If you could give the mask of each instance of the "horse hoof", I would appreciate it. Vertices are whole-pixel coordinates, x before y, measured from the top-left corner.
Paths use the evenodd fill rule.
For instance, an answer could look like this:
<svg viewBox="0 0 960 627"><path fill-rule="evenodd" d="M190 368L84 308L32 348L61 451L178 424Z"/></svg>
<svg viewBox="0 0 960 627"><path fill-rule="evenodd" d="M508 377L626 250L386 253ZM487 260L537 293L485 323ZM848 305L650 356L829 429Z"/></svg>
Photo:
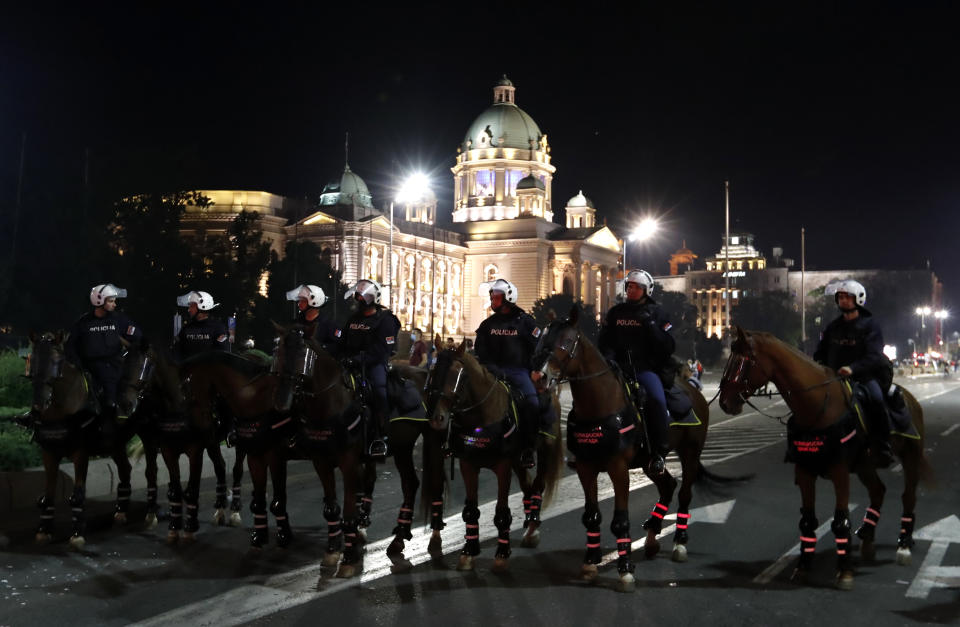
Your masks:
<svg viewBox="0 0 960 627"><path fill-rule="evenodd" d="M428 553L432 556L442 555L442 542L439 530L434 530L428 544Z"/></svg>
<svg viewBox="0 0 960 627"><path fill-rule="evenodd" d="M388 556L393 556L402 555L405 545L403 540L397 537L388 545L386 552Z"/></svg>
<svg viewBox="0 0 960 627"><path fill-rule="evenodd" d="M505 557L496 557L493 564L492 568L492 572L500 574L509 572L509 559Z"/></svg>
<svg viewBox="0 0 960 627"><path fill-rule="evenodd" d="M636 588L635 578L630 572L621 573L617 587L618 591L623 592L633 592Z"/></svg>
<svg viewBox="0 0 960 627"><path fill-rule="evenodd" d="M51 534L46 533L38 532L35 537L35 543L40 546L46 545L50 543L52 538Z"/></svg>
<svg viewBox="0 0 960 627"><path fill-rule="evenodd" d="M84 549L85 545L85 537L78 535L73 535L69 540L69 544L71 549L76 551L80 551Z"/></svg>
<svg viewBox="0 0 960 627"><path fill-rule="evenodd" d="M837 574L836 587L840 590L848 591L853 589L854 578L852 571L842 571Z"/></svg>
<svg viewBox="0 0 960 627"><path fill-rule="evenodd" d="M899 565L906 566L911 564L912 560L912 555L910 549L905 547L901 547L897 549L896 559L896 563Z"/></svg>
<svg viewBox="0 0 960 627"><path fill-rule="evenodd" d="M474 568L474 557L469 555L461 555L457 566L457 570L462 571L472 571Z"/></svg>
<svg viewBox="0 0 960 627"><path fill-rule="evenodd" d="M341 552L327 552L322 559L322 566L327 567L332 567L337 566L341 558Z"/></svg>
<svg viewBox="0 0 960 627"><path fill-rule="evenodd" d="M192 544L196 539L195 532L183 531L181 534L181 542L184 544Z"/></svg>
<svg viewBox="0 0 960 627"><path fill-rule="evenodd" d="M644 545L644 552L646 559L652 559L656 557L660 550L660 543L654 538L648 537Z"/></svg>
<svg viewBox="0 0 960 627"><path fill-rule="evenodd" d="M672 561L681 563L686 562L688 558L688 554L685 545L681 544L675 544L672 554Z"/></svg>
<svg viewBox="0 0 960 627"><path fill-rule="evenodd" d="M874 561L876 554L876 546L874 542L863 541L860 548L861 558L866 561Z"/></svg>
<svg viewBox="0 0 960 627"><path fill-rule="evenodd" d="M531 529L523 536L521 542L521 546L525 548L535 548L539 545L540 541L540 534L539 530L535 529Z"/></svg>
<svg viewBox="0 0 960 627"><path fill-rule="evenodd" d="M128 521L126 512L116 512L114 515L114 522L120 524L126 524Z"/></svg>
<svg viewBox="0 0 960 627"><path fill-rule="evenodd" d="M358 528L357 532L359 541L364 544L368 543L367 542L367 533L366 528Z"/></svg>
<svg viewBox="0 0 960 627"><path fill-rule="evenodd" d="M357 572L357 567L352 564L341 564L335 575L337 578L341 578L345 579L354 577Z"/></svg>
<svg viewBox="0 0 960 627"><path fill-rule="evenodd" d="M212 522L214 526L223 526L226 520L225 511L223 508L217 508L214 513Z"/></svg>
<svg viewBox="0 0 960 627"><path fill-rule="evenodd" d="M240 512L232 512L229 518L229 526L234 527L238 527L242 526L242 518Z"/></svg>
<svg viewBox="0 0 960 627"><path fill-rule="evenodd" d="M580 577L582 581L589 583L595 582L598 576L598 567L594 564L583 564L581 568Z"/></svg>
<svg viewBox="0 0 960 627"><path fill-rule="evenodd" d="M156 513L150 513L147 514L145 518L144 523L145 530L153 530L157 526L158 522Z"/></svg>

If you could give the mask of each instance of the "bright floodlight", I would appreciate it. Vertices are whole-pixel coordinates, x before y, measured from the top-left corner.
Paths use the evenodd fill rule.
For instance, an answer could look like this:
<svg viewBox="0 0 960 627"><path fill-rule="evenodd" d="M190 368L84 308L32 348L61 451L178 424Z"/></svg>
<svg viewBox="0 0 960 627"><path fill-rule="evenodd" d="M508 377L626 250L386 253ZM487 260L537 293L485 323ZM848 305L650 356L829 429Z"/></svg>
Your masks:
<svg viewBox="0 0 960 627"><path fill-rule="evenodd" d="M932 311L932 309L928 306L924 306L926 307L917 307L916 310L916 314L921 315L930 315Z"/></svg>
<svg viewBox="0 0 960 627"><path fill-rule="evenodd" d="M935 312L935 317L939 319L946 319L948 316L948 312L945 310L939 310Z"/></svg>
<svg viewBox="0 0 960 627"><path fill-rule="evenodd" d="M631 241L644 241L649 239L655 235L659 227L658 221L654 218L647 217L643 219L635 230L631 233L630 238Z"/></svg>
<svg viewBox="0 0 960 627"><path fill-rule="evenodd" d="M430 190L429 179L425 174L418 172L409 176L404 182L397 195L396 200L401 203L409 203L416 202L423 199L427 195Z"/></svg>

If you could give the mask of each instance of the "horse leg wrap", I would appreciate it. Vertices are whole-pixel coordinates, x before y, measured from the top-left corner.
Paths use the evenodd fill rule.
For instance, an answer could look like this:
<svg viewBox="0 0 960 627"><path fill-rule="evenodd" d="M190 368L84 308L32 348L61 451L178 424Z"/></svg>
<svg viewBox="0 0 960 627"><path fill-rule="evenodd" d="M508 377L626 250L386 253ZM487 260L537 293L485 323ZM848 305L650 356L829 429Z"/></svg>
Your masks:
<svg viewBox="0 0 960 627"><path fill-rule="evenodd" d="M186 510L186 515L184 523L184 530L191 533L197 532L199 528L198 513L198 506L199 494L193 489L189 487L183 492L183 498Z"/></svg>
<svg viewBox="0 0 960 627"><path fill-rule="evenodd" d="M617 557L618 572L621 574L634 571L634 566L631 561L631 546L629 514L627 510L614 510L614 517L609 528L616 538L618 558Z"/></svg>
<svg viewBox="0 0 960 627"><path fill-rule="evenodd" d="M51 499L48 499L45 495L38 498L37 505L40 510L40 522L38 528L38 533L51 534L53 530L55 513L55 508Z"/></svg>
<svg viewBox="0 0 960 627"><path fill-rule="evenodd" d="M341 519L341 509L336 500L329 500L324 499L323 517L327 522L328 528L327 536L328 538L327 553L333 553L339 552L342 546L343 534Z"/></svg>
<svg viewBox="0 0 960 627"><path fill-rule="evenodd" d="M71 507L72 517L72 536L82 536L85 531L85 513L84 509L85 501L85 492L84 488L76 486L69 499L69 503Z"/></svg>
<svg viewBox="0 0 960 627"><path fill-rule="evenodd" d="M170 514L169 531L180 531L183 527L183 499L181 485L170 483L167 494L170 510Z"/></svg>
<svg viewBox="0 0 960 627"><path fill-rule="evenodd" d="M357 495L358 522L359 528L368 528L371 524L371 517L373 498L361 493Z"/></svg>
<svg viewBox="0 0 960 627"><path fill-rule="evenodd" d="M293 539L293 535L285 505L285 501L278 499L274 499L270 506L270 510L275 517L277 525L277 545L282 548L289 546Z"/></svg>
<svg viewBox="0 0 960 627"><path fill-rule="evenodd" d="M690 522L690 514L687 512L678 512L677 517L676 530L674 538L675 543L685 545L688 541L688 529Z"/></svg>
<svg viewBox="0 0 960 627"><path fill-rule="evenodd" d="M836 510L834 519L831 524L831 529L835 537L838 566L839 570L849 570L851 567L851 549L850 545L851 529L849 518L849 512L846 510Z"/></svg>
<svg viewBox="0 0 960 627"><path fill-rule="evenodd" d="M438 531L444 529L445 525L443 514L443 507L444 503L443 500L436 500L431 502L430 517L430 522L431 530L434 530Z"/></svg>
<svg viewBox="0 0 960 627"><path fill-rule="evenodd" d="M147 513L156 513L158 509L157 500L157 487L147 487Z"/></svg>
<svg viewBox="0 0 960 627"><path fill-rule="evenodd" d="M267 508L265 498L261 496L255 496L251 502L250 510L253 515L253 530L251 534L251 546L258 548L266 544L268 540L268 525Z"/></svg>
<svg viewBox="0 0 960 627"><path fill-rule="evenodd" d="M510 529L512 522L512 515L508 507L496 509L494 521L495 525L498 530L498 544L496 553L496 557L501 558L507 558L511 555L510 542Z"/></svg>
<svg viewBox="0 0 960 627"><path fill-rule="evenodd" d="M465 523L465 544L462 550L462 554L472 556L478 555L480 551L479 542L479 520L480 512L475 502L467 501L462 512L462 518Z"/></svg>
<svg viewBox="0 0 960 627"><path fill-rule="evenodd" d="M816 545L817 541L816 532L819 522L815 516L814 510L801 508L801 518L799 523L801 547L800 564L802 568L807 568L811 562L816 550Z"/></svg>
<svg viewBox="0 0 960 627"><path fill-rule="evenodd" d="M901 518L901 527L898 539L898 548L912 548L914 543L912 534L913 534L915 523L915 518L912 512L909 513L905 512Z"/></svg>
<svg viewBox="0 0 960 627"><path fill-rule="evenodd" d="M404 502L400 508L397 520L397 524L391 533L403 540L412 540L412 535L411 530L413 515L413 511L412 504Z"/></svg>
<svg viewBox="0 0 960 627"><path fill-rule="evenodd" d="M874 541L876 528L880 518L880 510L868 507L864 516L861 526L857 529L855 533L857 537L864 541L870 542Z"/></svg>
<svg viewBox="0 0 960 627"><path fill-rule="evenodd" d="M115 507L115 512L120 513L126 513L128 510L132 491L130 483L120 483L117 488L117 501Z"/></svg>
<svg viewBox="0 0 960 627"><path fill-rule="evenodd" d="M533 493L529 499L524 499L524 509L525 513L524 528L526 528L532 523L539 523L542 503L542 495L539 493Z"/></svg>
<svg viewBox="0 0 960 627"><path fill-rule="evenodd" d="M582 517L582 523L585 527L587 537L585 558L583 563L590 564L598 564L602 561L601 546L601 530L602 516L599 510L586 510Z"/></svg>
<svg viewBox="0 0 960 627"><path fill-rule="evenodd" d="M354 564L358 562L360 558L359 535L359 522L357 517L343 520L344 542L343 564Z"/></svg>
<svg viewBox="0 0 960 627"><path fill-rule="evenodd" d="M218 482L216 486L216 496L214 505L215 509L222 509L226 508L227 504L226 484Z"/></svg>
<svg viewBox="0 0 960 627"><path fill-rule="evenodd" d="M668 505L661 502L657 502L651 512L650 516L643 524L643 529L657 533L661 531L664 517L668 512Z"/></svg>
<svg viewBox="0 0 960 627"><path fill-rule="evenodd" d="M231 500L231 504L230 502L232 512L238 512L242 511L241 490L240 485L235 485L232 489Z"/></svg>

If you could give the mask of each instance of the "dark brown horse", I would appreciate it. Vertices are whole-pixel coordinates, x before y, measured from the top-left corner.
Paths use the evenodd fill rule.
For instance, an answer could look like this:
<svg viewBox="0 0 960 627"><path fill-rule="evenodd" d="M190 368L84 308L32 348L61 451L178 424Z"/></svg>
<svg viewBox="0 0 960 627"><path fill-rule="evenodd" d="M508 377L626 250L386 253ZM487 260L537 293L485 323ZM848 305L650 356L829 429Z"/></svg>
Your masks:
<svg viewBox="0 0 960 627"><path fill-rule="evenodd" d="M432 428L449 435L452 452L460 458L460 468L466 490L463 518L466 524L465 542L458 565L458 570L473 570L475 557L480 553L478 493L479 471L483 468L490 468L497 477L498 489L494 523L498 531L498 543L494 566L494 571L506 571L509 566L511 514L508 503L512 472L518 474L526 511L524 546L536 546L539 541L540 510L549 501L559 479L562 462L562 444L559 438L559 419L555 419L550 433L542 434L536 474L532 481L518 460L521 446L517 411L508 388L465 351L465 343L457 348L444 350L439 354L426 389L426 394L430 407L430 417ZM554 394L554 408L559 412L559 403Z"/></svg>
<svg viewBox="0 0 960 627"><path fill-rule="evenodd" d="M809 570L816 548L815 484L818 474L827 477L833 482L836 503L832 529L835 536L838 561L837 586L848 591L853 585L853 567L851 561L849 508L850 472L854 470L868 489L871 503L860 529L856 532L862 541L861 550L867 559L874 555L874 532L881 510L885 489L865 448L858 426L864 424L859 405L853 403L851 386L831 369L822 366L768 333L745 331L737 327L731 354L721 382L720 405L727 413L738 414L755 390L772 381L792 412L788 425L788 453L795 464L795 482L800 488L802 501L801 534L801 552L794 578L803 580ZM914 397L903 389L906 404L918 434L912 436L892 435L893 450L903 465L905 484L897 560L901 564L909 563L915 519L916 490L919 479L930 471L924 455L922 410Z"/></svg>
<svg viewBox="0 0 960 627"><path fill-rule="evenodd" d="M623 591L632 591L634 586L629 519L629 469L638 466L647 467L650 455L642 437L643 428L623 378L610 366L597 348L577 329L578 308L574 307L566 321L552 322L545 332L541 347L548 355L543 373L553 382L569 381L574 406L567 420L568 446L572 444L576 458L576 469L583 488L586 502L583 522L587 530L587 547L580 575L586 581L595 581L601 559L601 514L599 510L597 478L600 472L608 473L614 488L614 513L611 530L617 538L619 587ZM709 408L702 395L685 381L678 379L673 383L680 386L690 399L698 423L690 426L671 426L669 433L670 448L677 452L682 465L683 481L680 491L673 557L674 561L685 561L692 485L704 470L699 460L704 444L709 423ZM646 556L653 557L659 550L658 535L678 482L666 470L662 475L651 476L659 492L659 499L643 526L647 533L645 546Z"/></svg>
<svg viewBox="0 0 960 627"><path fill-rule="evenodd" d="M63 345L64 333L31 334L32 347L29 372L33 390L31 411L36 440L41 446L46 478L45 491L38 502L41 512L36 541L41 544L49 542L52 536L55 513L55 493L60 461L66 457L74 463L74 488L70 498L73 524L70 545L78 551L85 546L85 494L89 456L99 454L109 454L116 464L118 472L118 497L114 520L125 523L131 494L130 478L131 468L125 449L126 444L142 426L135 417L141 394L149 377L149 359L146 352L130 347L125 358L123 378L118 393L118 419L112 442L105 442L100 429L101 417L95 413L91 381L80 368L66 360ZM155 445L145 430L141 436L145 446L153 452L153 464L148 458L147 471L149 512L156 513L156 478Z"/></svg>

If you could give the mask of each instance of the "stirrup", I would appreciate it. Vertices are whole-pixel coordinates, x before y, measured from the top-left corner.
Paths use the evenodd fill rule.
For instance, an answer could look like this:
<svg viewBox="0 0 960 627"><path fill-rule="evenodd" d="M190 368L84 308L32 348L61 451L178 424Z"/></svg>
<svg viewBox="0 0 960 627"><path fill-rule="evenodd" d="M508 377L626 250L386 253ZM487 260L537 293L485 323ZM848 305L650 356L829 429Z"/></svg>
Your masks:
<svg viewBox="0 0 960 627"><path fill-rule="evenodd" d="M376 439L371 442L368 449L368 456L375 458L385 458L387 455L387 445L385 441L381 439Z"/></svg>
<svg viewBox="0 0 960 627"><path fill-rule="evenodd" d="M536 465L534 450L531 448L526 448L521 451L519 461L521 467L529 469L534 468Z"/></svg>
<svg viewBox="0 0 960 627"><path fill-rule="evenodd" d="M660 475L664 473L666 469L665 464L665 460L663 456L659 454L652 455L648 466L648 470L651 475Z"/></svg>

